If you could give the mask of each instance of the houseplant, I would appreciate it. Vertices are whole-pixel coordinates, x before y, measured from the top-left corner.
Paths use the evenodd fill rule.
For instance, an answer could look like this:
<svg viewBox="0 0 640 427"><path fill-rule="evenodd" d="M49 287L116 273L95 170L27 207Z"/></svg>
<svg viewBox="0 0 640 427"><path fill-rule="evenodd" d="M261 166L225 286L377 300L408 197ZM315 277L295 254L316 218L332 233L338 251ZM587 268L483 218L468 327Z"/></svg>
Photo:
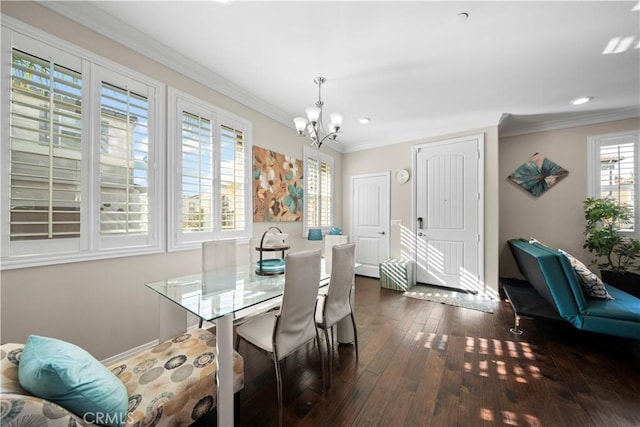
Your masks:
<svg viewBox="0 0 640 427"><path fill-rule="evenodd" d="M585 218L587 222L585 231L586 239L583 247L588 249L596 257L591 264L596 264L601 271L603 281L633 295L640 296L640 276L630 271L639 268L635 261L640 258L640 241L632 238L621 231L624 226L632 221L632 214L629 207L607 198L587 198L583 203Z"/></svg>

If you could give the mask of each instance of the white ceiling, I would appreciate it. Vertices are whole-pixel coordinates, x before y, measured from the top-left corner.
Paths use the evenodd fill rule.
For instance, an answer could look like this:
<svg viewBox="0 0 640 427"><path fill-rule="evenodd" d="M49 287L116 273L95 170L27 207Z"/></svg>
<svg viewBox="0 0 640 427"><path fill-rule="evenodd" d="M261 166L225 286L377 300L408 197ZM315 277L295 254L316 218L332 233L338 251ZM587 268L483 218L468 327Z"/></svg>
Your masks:
<svg viewBox="0 0 640 427"><path fill-rule="evenodd" d="M344 151L408 141L502 123L500 132L506 134L568 123L639 116L640 100L640 11L632 11L637 1L563 2L487 2L375 1L327 2L319 1L255 2L232 0L225 4L215 1L42 2L46 5L108 36L181 71L294 128L290 120L316 101L318 91L313 81L317 75L328 78L323 90L325 113L340 112L345 116L339 150ZM613 37L634 37L629 50L618 54L602 55L604 48ZM594 96L593 102L575 107L568 102L580 95ZM365 115L373 120L366 126L357 122ZM465 22L456 18L461 11L470 14Z"/></svg>

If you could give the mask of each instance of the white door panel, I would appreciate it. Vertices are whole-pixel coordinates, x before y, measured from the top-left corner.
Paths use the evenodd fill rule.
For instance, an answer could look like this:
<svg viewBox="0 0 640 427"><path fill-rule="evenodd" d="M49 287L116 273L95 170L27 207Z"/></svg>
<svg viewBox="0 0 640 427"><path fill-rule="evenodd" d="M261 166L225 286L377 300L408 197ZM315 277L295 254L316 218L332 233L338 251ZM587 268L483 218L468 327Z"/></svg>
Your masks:
<svg viewBox="0 0 640 427"><path fill-rule="evenodd" d="M416 178L417 258L417 282L463 289L476 292L482 291L480 261L481 253L480 249L481 187L482 178L480 136L440 143L428 144L418 147L415 153L416 165Z"/></svg>
<svg viewBox="0 0 640 427"><path fill-rule="evenodd" d="M389 212L390 208L389 187L390 178L388 173L352 176L352 240L357 243L356 261L363 265L357 269L356 274L379 278L379 263L389 257Z"/></svg>

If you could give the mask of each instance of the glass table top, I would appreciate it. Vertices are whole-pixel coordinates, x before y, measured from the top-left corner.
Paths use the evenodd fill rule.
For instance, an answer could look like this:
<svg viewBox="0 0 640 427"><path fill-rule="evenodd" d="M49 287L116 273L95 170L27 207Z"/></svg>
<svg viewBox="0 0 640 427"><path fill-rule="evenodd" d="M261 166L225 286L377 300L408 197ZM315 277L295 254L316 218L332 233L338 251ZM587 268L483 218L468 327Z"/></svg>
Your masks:
<svg viewBox="0 0 640 427"><path fill-rule="evenodd" d="M256 273L256 264L249 264L218 269L149 283L146 286L206 321L210 321L226 315L231 314L281 296L283 292L285 275L260 275ZM319 286L324 286L328 284L330 275L326 273L323 260L321 264L321 278Z"/></svg>

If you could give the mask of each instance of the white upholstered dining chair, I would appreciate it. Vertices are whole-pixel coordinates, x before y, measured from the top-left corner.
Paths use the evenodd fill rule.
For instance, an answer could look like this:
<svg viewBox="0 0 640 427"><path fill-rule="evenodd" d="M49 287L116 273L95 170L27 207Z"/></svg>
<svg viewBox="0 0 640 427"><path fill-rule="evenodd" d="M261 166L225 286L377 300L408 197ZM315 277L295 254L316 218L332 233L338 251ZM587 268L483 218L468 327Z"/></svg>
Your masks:
<svg viewBox="0 0 640 427"><path fill-rule="evenodd" d="M328 353L328 387L330 387L331 379L332 362L334 350L333 337L329 341L329 332L337 323L350 316L353 327L356 357L358 361L358 342L354 311L351 302L351 294L355 278L355 242L332 246L332 257L331 278L326 293L319 294L315 315L316 327L323 329Z"/></svg>
<svg viewBox="0 0 640 427"><path fill-rule="evenodd" d="M236 265L236 248L237 244L236 240L220 240L216 241L204 241L202 244L202 272L211 271L220 268L228 267Z"/></svg>
<svg viewBox="0 0 640 427"><path fill-rule="evenodd" d="M252 241L232 240L221 240L219 241L206 241L202 243L202 269L203 273L214 270L239 265L248 265L254 261L251 258L251 247ZM278 297L254 306L243 309L234 313L233 325L238 325L250 317L267 311L276 309L280 306L281 298ZM198 326L202 329L203 321L201 318Z"/></svg>
<svg viewBox="0 0 640 427"><path fill-rule="evenodd" d="M306 344L316 339L319 347L319 336L315 323L314 316L321 272L321 250L313 250L289 254L285 259L285 281L281 307L279 311L272 311L249 319L237 328L236 351L239 347L240 339L244 340L265 352L273 358L277 385L277 395L279 415L279 426L283 423L283 395L282 376L280 368L280 361L295 352ZM325 364L322 350L318 347L322 371L323 391L325 387Z"/></svg>
<svg viewBox="0 0 640 427"><path fill-rule="evenodd" d="M249 253L249 248L248 243L240 243L236 240L219 240L217 241L204 241L202 244L202 271L203 273L217 269L234 266L240 263L242 258L239 254ZM198 327L202 328L204 320L200 319Z"/></svg>

